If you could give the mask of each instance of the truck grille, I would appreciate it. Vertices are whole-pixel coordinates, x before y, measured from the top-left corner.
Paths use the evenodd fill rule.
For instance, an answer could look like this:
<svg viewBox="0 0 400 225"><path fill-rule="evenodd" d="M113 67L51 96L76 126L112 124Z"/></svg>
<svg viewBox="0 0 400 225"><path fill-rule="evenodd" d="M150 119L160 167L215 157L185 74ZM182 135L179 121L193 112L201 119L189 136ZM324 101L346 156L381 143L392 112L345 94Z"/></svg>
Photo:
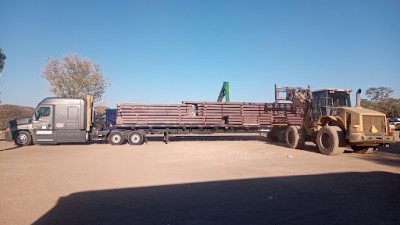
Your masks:
<svg viewBox="0 0 400 225"><path fill-rule="evenodd" d="M366 133L386 133L385 118L386 117L380 116L365 116L364 114L363 119L363 131ZM373 132L373 125L377 131L378 132Z"/></svg>

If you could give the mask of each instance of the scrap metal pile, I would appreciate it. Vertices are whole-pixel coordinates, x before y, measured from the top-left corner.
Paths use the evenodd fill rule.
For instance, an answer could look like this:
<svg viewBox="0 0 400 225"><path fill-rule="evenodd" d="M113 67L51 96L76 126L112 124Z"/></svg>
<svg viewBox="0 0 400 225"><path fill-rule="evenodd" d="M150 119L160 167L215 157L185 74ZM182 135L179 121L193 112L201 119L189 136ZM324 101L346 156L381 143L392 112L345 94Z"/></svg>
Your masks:
<svg viewBox="0 0 400 225"><path fill-rule="evenodd" d="M302 124L302 119L300 115L299 109L288 103L262 103L240 102L207 102L185 101L181 104L149 104L127 103L117 105L117 124L124 125L160 125L164 124L171 125L219 125L223 126L230 125L267 125L280 124L285 125L287 124L298 125Z"/></svg>

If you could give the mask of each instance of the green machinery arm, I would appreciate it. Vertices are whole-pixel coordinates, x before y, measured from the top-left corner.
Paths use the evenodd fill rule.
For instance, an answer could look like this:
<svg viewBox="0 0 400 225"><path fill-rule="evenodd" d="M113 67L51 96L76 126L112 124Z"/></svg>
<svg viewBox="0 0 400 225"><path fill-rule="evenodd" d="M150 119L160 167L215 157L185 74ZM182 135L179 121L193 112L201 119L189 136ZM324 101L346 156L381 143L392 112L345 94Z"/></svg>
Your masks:
<svg viewBox="0 0 400 225"><path fill-rule="evenodd" d="M229 83L226 81L224 81L217 101L220 102L222 102L222 100L224 97L225 95L225 98L226 102L230 102L229 91Z"/></svg>

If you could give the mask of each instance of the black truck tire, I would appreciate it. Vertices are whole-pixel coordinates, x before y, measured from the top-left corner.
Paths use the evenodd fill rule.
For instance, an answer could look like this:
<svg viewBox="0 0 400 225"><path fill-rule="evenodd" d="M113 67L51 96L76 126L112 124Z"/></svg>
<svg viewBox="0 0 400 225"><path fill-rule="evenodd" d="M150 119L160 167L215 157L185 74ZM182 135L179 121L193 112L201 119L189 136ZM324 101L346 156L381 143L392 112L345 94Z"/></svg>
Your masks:
<svg viewBox="0 0 400 225"><path fill-rule="evenodd" d="M286 131L286 135L285 136L286 142L289 148L302 149L303 149L305 144L306 138L306 132L304 128L300 126L294 126L292 125L291 127L290 125Z"/></svg>
<svg viewBox="0 0 400 225"><path fill-rule="evenodd" d="M124 141L124 137L123 133L122 133L118 131L114 131L109 135L108 140L111 145L121 145Z"/></svg>
<svg viewBox="0 0 400 225"><path fill-rule="evenodd" d="M144 136L141 132L137 131L134 131L130 133L128 137L128 143L132 145L139 145L143 144L144 140Z"/></svg>
<svg viewBox="0 0 400 225"><path fill-rule="evenodd" d="M20 131L15 135L14 139L14 143L19 146L27 146L31 144L32 142L32 138L29 132L25 131Z"/></svg>
<svg viewBox="0 0 400 225"><path fill-rule="evenodd" d="M282 143L286 143L286 130L283 129L279 131L278 134L278 142Z"/></svg>
<svg viewBox="0 0 400 225"><path fill-rule="evenodd" d="M376 146L356 146L352 145L351 147L355 153L362 154L368 154L375 153L378 149L378 147Z"/></svg>
<svg viewBox="0 0 400 225"><path fill-rule="evenodd" d="M343 153L344 152L344 148L346 144L346 140L343 132L340 127L336 126L325 126L318 132L316 142L319 150L322 154L327 155L338 155Z"/></svg>

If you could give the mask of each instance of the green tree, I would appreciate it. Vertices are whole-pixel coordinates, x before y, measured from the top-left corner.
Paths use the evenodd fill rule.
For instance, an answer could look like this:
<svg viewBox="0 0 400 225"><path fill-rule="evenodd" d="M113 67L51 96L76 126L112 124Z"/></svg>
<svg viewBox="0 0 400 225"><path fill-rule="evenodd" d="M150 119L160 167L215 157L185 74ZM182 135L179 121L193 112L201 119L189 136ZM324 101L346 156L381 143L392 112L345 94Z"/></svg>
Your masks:
<svg viewBox="0 0 400 225"><path fill-rule="evenodd" d="M385 100L389 98L393 92L393 90L389 87L381 87L375 88L377 87L371 87L366 90L366 95L370 100L374 101L378 101Z"/></svg>
<svg viewBox="0 0 400 225"><path fill-rule="evenodd" d="M1 78L1 74L3 69L5 65L5 62L6 56L1 48L0 49L0 80ZM0 102L1 104L1 99ZM0 93L1 95L1 91Z"/></svg>
<svg viewBox="0 0 400 225"><path fill-rule="evenodd" d="M87 94L94 95L95 102L101 100L102 96L105 92L106 88L110 85L108 79L103 76L100 66L86 58L81 58L75 53L68 53L60 60L52 58L47 59L47 62L43 68L42 73L42 77L46 79L49 83L49 90L57 96L62 97L74 97L85 98Z"/></svg>
<svg viewBox="0 0 400 225"><path fill-rule="evenodd" d="M5 62L6 56L1 48L0 49L0 75L5 65Z"/></svg>
<svg viewBox="0 0 400 225"><path fill-rule="evenodd" d="M382 87L374 88L376 87L371 87L366 90L366 95L368 99L363 99L362 101L362 105L363 107L372 109L384 113L389 117L399 117L400 115L400 99L396 98L392 98L391 95L394 91L389 87Z"/></svg>

